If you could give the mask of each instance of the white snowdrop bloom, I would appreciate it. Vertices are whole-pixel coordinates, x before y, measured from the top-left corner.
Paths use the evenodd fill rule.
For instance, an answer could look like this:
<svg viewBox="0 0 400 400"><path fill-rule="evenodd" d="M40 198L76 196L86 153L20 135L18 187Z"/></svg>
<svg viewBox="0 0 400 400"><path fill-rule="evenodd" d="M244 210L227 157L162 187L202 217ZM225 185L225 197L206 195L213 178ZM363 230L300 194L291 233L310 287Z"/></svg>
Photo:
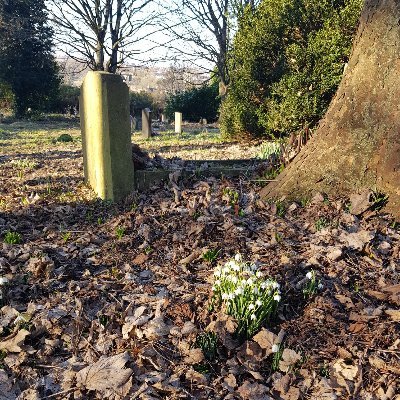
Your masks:
<svg viewBox="0 0 400 400"><path fill-rule="evenodd" d="M273 298L275 301L279 302L281 300L281 296L279 294L275 294Z"/></svg>
<svg viewBox="0 0 400 400"><path fill-rule="evenodd" d="M310 271L306 274L306 278L310 280L312 279L313 275L314 274Z"/></svg>
<svg viewBox="0 0 400 400"><path fill-rule="evenodd" d="M259 278L263 277L263 273L261 271L257 271L256 273L256 277Z"/></svg>
<svg viewBox="0 0 400 400"><path fill-rule="evenodd" d="M256 264L252 264L251 266L250 264L250 270L254 272L258 270L256 269L258 269Z"/></svg>
<svg viewBox="0 0 400 400"><path fill-rule="evenodd" d="M240 262L242 261L242 257L240 253L237 253L234 258L236 262Z"/></svg>
<svg viewBox="0 0 400 400"><path fill-rule="evenodd" d="M214 272L214 276L218 277L221 276L221 272L219 269Z"/></svg>
<svg viewBox="0 0 400 400"><path fill-rule="evenodd" d="M263 303L259 300L256 301L256 306L260 307L262 304Z"/></svg>
<svg viewBox="0 0 400 400"><path fill-rule="evenodd" d="M272 348L271 349L272 353L277 353L279 351L279 347L281 347L277 344L273 344Z"/></svg>
<svg viewBox="0 0 400 400"><path fill-rule="evenodd" d="M235 296L234 293L230 293L228 296L229 301L230 300L233 300Z"/></svg>
<svg viewBox="0 0 400 400"><path fill-rule="evenodd" d="M8 279L5 277L0 277L0 286L3 285L7 284L8 283Z"/></svg>
<svg viewBox="0 0 400 400"><path fill-rule="evenodd" d="M235 291L235 294L237 295L241 295L245 292L244 291L242 287L238 287Z"/></svg>
<svg viewBox="0 0 400 400"><path fill-rule="evenodd" d="M241 285L244 286L245 286L247 282L248 281L244 279L242 280L241 281Z"/></svg>
<svg viewBox="0 0 400 400"><path fill-rule="evenodd" d="M318 284L318 289L321 290L324 288L324 285L321 283Z"/></svg>
<svg viewBox="0 0 400 400"><path fill-rule="evenodd" d="M250 320L255 320L256 319L256 315L254 314L255 313L251 314L250 318L252 319Z"/></svg>
<svg viewBox="0 0 400 400"><path fill-rule="evenodd" d="M216 291L217 288L214 286L212 286L212 291Z"/></svg>
<svg viewBox="0 0 400 400"><path fill-rule="evenodd" d="M250 276L246 282L247 285L252 286L254 282L252 278Z"/></svg>
<svg viewBox="0 0 400 400"><path fill-rule="evenodd" d="M279 283L275 281L273 282L272 283L272 287L275 289L279 289L280 287Z"/></svg>
<svg viewBox="0 0 400 400"><path fill-rule="evenodd" d="M255 286L253 289L253 293L257 295L259 294L259 288Z"/></svg>
<svg viewBox="0 0 400 400"><path fill-rule="evenodd" d="M252 303L250 304L249 304L248 308L249 310L253 310L255 307L256 306Z"/></svg>
<svg viewBox="0 0 400 400"><path fill-rule="evenodd" d="M239 283L238 282L238 278L236 276L232 276L231 279L231 281L235 284Z"/></svg>
<svg viewBox="0 0 400 400"><path fill-rule="evenodd" d="M224 300L228 299L228 294L224 293L222 295L222 299Z"/></svg>
<svg viewBox="0 0 400 400"><path fill-rule="evenodd" d="M262 282L260 286L264 291L268 286L268 283L266 282Z"/></svg>
<svg viewBox="0 0 400 400"><path fill-rule="evenodd" d="M222 269L222 271L224 274L228 274L230 271L230 267L226 266Z"/></svg>
<svg viewBox="0 0 400 400"><path fill-rule="evenodd" d="M220 286L221 282L220 280L216 280L215 282L215 286Z"/></svg>
<svg viewBox="0 0 400 400"><path fill-rule="evenodd" d="M240 265L236 264L237 263L233 263L232 269L234 269L232 270L236 272L240 271Z"/></svg>

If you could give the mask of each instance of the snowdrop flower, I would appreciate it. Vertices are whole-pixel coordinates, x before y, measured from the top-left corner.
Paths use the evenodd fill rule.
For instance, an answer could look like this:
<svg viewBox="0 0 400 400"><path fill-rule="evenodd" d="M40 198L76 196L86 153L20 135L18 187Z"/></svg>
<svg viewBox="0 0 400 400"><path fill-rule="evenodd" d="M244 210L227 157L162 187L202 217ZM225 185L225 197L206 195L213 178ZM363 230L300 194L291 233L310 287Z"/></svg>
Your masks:
<svg viewBox="0 0 400 400"><path fill-rule="evenodd" d="M234 258L236 262L240 262L242 261L242 257L240 253L237 253Z"/></svg>
<svg viewBox="0 0 400 400"><path fill-rule="evenodd" d="M241 285L244 286L246 285L247 281L243 279L241 282Z"/></svg>
<svg viewBox="0 0 400 400"><path fill-rule="evenodd" d="M272 348L271 349L272 353L277 353L279 351L279 347L281 347L277 344L273 344Z"/></svg>
<svg viewBox="0 0 400 400"><path fill-rule="evenodd" d="M255 307L256 306L252 303L250 304L249 304L248 308L249 310L253 310Z"/></svg>
<svg viewBox="0 0 400 400"><path fill-rule="evenodd" d="M230 267L226 266L222 269L222 271L223 273L228 274L230 271Z"/></svg>
<svg viewBox="0 0 400 400"><path fill-rule="evenodd" d="M279 302L281 300L281 296L279 294L275 294L273 298L275 301Z"/></svg>
<svg viewBox="0 0 400 400"><path fill-rule="evenodd" d="M218 277L221 276L221 272L218 268L218 270L215 270L214 275L214 276Z"/></svg>
<svg viewBox="0 0 400 400"><path fill-rule="evenodd" d="M218 289L214 286L212 286L212 291L216 291Z"/></svg>
<svg viewBox="0 0 400 400"><path fill-rule="evenodd" d="M222 299L224 300L228 299L228 294L224 293L222 295Z"/></svg>
<svg viewBox="0 0 400 400"><path fill-rule="evenodd" d="M256 301L256 306L260 307L262 304L263 303L259 300Z"/></svg>
<svg viewBox="0 0 400 400"><path fill-rule="evenodd" d="M232 267L233 271L237 271L236 272L240 271L240 266L238 264L234 263L233 263Z"/></svg>
<svg viewBox="0 0 400 400"><path fill-rule="evenodd" d="M259 294L259 288L255 286L253 289L253 293L257 295Z"/></svg>
<svg viewBox="0 0 400 400"><path fill-rule="evenodd" d="M239 283L238 282L238 278L236 276L232 276L231 279L231 281L235 284Z"/></svg>
<svg viewBox="0 0 400 400"><path fill-rule="evenodd" d="M255 320L256 319L256 315L254 314L255 313L251 314L250 318L252 319L250 320Z"/></svg>
<svg viewBox="0 0 400 400"><path fill-rule="evenodd" d="M0 277L0 286L3 285L7 284L8 283L8 279L4 277Z"/></svg>
<svg viewBox="0 0 400 400"><path fill-rule="evenodd" d="M252 278L250 278L252 277L248 278L247 282L246 280L247 285L252 286L254 282Z"/></svg>
<svg viewBox="0 0 400 400"><path fill-rule="evenodd" d="M310 271L306 274L306 278L310 280L312 279L313 275L314 274Z"/></svg>
<svg viewBox="0 0 400 400"><path fill-rule="evenodd" d="M244 291L242 287L238 287L235 291L234 293L237 295L241 295L245 292Z"/></svg>
<svg viewBox="0 0 400 400"><path fill-rule="evenodd" d="M228 299L230 300L233 300L235 296L233 293L231 293L228 295Z"/></svg>
<svg viewBox="0 0 400 400"><path fill-rule="evenodd" d="M269 286L267 282L262 282L260 286L264 291L268 286Z"/></svg>
<svg viewBox="0 0 400 400"><path fill-rule="evenodd" d="M215 282L215 286L220 286L221 282L220 280L216 280Z"/></svg>
<svg viewBox="0 0 400 400"><path fill-rule="evenodd" d="M280 287L279 282L278 284L275 280L273 283L272 281L272 287L275 289L279 289Z"/></svg>
<svg viewBox="0 0 400 400"><path fill-rule="evenodd" d="M253 264L251 264L249 269L254 272L257 271L257 265Z"/></svg>
<svg viewBox="0 0 400 400"><path fill-rule="evenodd" d="M318 284L318 289L321 290L324 288L324 285L321 283Z"/></svg>
<svg viewBox="0 0 400 400"><path fill-rule="evenodd" d="M256 273L256 277L259 278L263 277L263 273L261 271L257 271Z"/></svg>

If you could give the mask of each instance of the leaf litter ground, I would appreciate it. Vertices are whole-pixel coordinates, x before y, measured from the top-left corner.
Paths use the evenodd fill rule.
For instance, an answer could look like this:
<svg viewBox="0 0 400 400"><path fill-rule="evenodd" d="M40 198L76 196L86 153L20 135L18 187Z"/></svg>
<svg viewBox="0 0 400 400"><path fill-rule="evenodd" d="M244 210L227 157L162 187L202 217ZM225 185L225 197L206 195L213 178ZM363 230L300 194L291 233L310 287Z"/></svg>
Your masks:
<svg viewBox="0 0 400 400"><path fill-rule="evenodd" d="M83 183L81 155L76 144L54 144L46 137L46 142L12 143L19 151L4 146L0 162L0 247L0 265L2 281L0 332L0 399L179 399L400 399L400 341L399 332L400 310L399 257L400 235L391 217L373 210L363 194L350 199L327 199L320 195L291 204L268 203L257 197L258 188L247 180L190 179L161 185L145 193L137 193L123 203L115 205L99 201ZM220 309L209 310L214 267L229 260L239 251L246 260L259 263L264 272L281 283L282 301L271 324L245 343L237 342L233 334L235 322ZM218 339L216 351L211 357L196 346L200 334L213 331ZM304 298L303 289L312 270L323 287L309 298ZM7 231L20 233L21 243L7 245L3 238ZM227 194L226 187L239 194L239 204L235 206ZM219 249L216 261L205 261L202 254ZM272 353L272 345L282 342L280 354Z"/></svg>

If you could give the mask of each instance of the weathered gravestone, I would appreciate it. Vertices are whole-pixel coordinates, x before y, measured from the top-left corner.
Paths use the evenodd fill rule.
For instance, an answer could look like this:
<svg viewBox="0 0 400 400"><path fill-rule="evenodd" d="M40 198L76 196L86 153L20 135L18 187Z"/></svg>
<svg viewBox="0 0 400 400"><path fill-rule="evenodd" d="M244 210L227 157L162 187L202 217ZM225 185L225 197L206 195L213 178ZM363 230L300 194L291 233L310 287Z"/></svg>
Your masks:
<svg viewBox="0 0 400 400"><path fill-rule="evenodd" d="M129 91L121 76L105 72L91 71L86 76L81 87L80 108L82 140L83 145L84 167L85 180L101 199L117 201L129 194L134 189L134 171L132 157L132 150L130 134Z"/></svg>
<svg viewBox="0 0 400 400"><path fill-rule="evenodd" d="M142 110L142 136L145 138L150 138L152 135L152 124L151 122L152 114L149 108L146 108Z"/></svg>
<svg viewBox="0 0 400 400"><path fill-rule="evenodd" d="M182 113L180 112L175 112L175 133L177 133L181 134L182 132Z"/></svg>

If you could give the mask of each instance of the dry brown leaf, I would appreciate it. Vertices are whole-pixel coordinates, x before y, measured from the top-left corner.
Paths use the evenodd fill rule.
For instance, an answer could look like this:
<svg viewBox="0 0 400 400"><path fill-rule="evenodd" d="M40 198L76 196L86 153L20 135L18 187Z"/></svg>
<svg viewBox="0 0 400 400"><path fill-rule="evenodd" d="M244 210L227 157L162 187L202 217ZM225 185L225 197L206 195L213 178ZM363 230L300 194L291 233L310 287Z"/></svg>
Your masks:
<svg viewBox="0 0 400 400"><path fill-rule="evenodd" d="M223 387L230 392L232 392L236 389L237 385L237 382L235 376L232 374L228 374L224 379L224 380L222 384Z"/></svg>
<svg viewBox="0 0 400 400"><path fill-rule="evenodd" d="M350 198L350 210L353 215L359 215L368 210L371 206L370 195L371 197L372 192L369 190L365 190L360 193L356 193L351 195Z"/></svg>
<svg viewBox="0 0 400 400"><path fill-rule="evenodd" d="M343 359L337 359L331 368L331 379L337 386L345 389L349 395L354 394L360 385L362 381L362 371L360 365L350 364Z"/></svg>
<svg viewBox="0 0 400 400"><path fill-rule="evenodd" d="M273 353L272 352L272 346L275 344L279 344L279 341L278 336L264 328L262 328L262 330L253 337L253 339L262 349L266 351L266 356L268 356Z"/></svg>
<svg viewBox="0 0 400 400"><path fill-rule="evenodd" d="M110 390L124 395L129 386L131 386L130 378L133 373L133 369L125 368L125 364L130 360L129 352L125 352L114 356L103 358L93 364L88 366L77 373L76 378L77 386L90 390L97 391L104 394Z"/></svg>
<svg viewBox="0 0 400 400"><path fill-rule="evenodd" d="M23 343L25 339L30 333L26 330L22 329L21 331L15 332L0 342L0 350L5 350L3 351L14 353L18 353L22 351L21 347L20 347Z"/></svg>
<svg viewBox="0 0 400 400"><path fill-rule="evenodd" d="M243 400L272 400L272 398L271 397L267 395L268 391L269 391L267 387L261 384L255 383L250 383L249 381L245 381L238 389L237 392L239 393Z"/></svg>
<svg viewBox="0 0 400 400"><path fill-rule="evenodd" d="M193 370L194 369L190 369L186 372L185 376L187 380L191 382L191 384L202 385L207 385L208 383L206 376L198 372Z"/></svg>
<svg viewBox="0 0 400 400"><path fill-rule="evenodd" d="M389 364L380 358L375 356L370 356L369 359L369 363L374 367L380 370L388 371L397 375L400 375L400 366L394 366Z"/></svg>
<svg viewBox="0 0 400 400"><path fill-rule="evenodd" d="M192 348L194 349L190 349L187 355L184 360L185 363L191 365L198 364L204 361L204 355L201 349L199 348Z"/></svg>
<svg viewBox="0 0 400 400"><path fill-rule="evenodd" d="M365 323L361 322L355 322L349 326L349 331L354 334L360 332L364 329L365 329L366 325Z"/></svg>
<svg viewBox="0 0 400 400"><path fill-rule="evenodd" d="M148 257L149 256L143 253L141 253L137 255L132 262L133 264L141 266L140 265L147 261Z"/></svg>
<svg viewBox="0 0 400 400"><path fill-rule="evenodd" d="M390 309L386 309L385 312L392 320L396 322L400 322L400 310Z"/></svg>
<svg viewBox="0 0 400 400"><path fill-rule="evenodd" d="M285 348L282 354L282 359L279 363L279 369L283 372L288 372L297 362L301 360L301 358L300 354L291 349Z"/></svg>

